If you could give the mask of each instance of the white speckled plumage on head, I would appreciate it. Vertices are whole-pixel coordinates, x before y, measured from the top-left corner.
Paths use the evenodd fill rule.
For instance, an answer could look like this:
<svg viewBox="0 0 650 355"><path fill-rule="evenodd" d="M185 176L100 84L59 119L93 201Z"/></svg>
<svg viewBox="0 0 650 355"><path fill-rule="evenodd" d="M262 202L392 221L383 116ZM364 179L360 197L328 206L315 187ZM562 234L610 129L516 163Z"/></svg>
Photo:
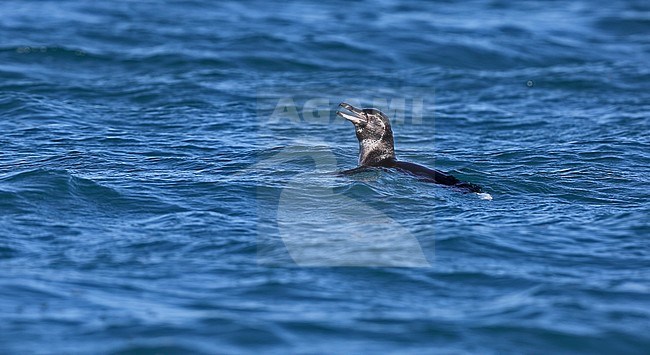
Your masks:
<svg viewBox="0 0 650 355"><path fill-rule="evenodd" d="M393 135L389 119L385 114L378 110L373 108L365 109L360 109L346 103L342 103L339 105L349 112L336 111L338 115L352 122L355 127L355 131L359 144L359 166L370 166L377 165L381 162L387 159L395 159Z"/></svg>

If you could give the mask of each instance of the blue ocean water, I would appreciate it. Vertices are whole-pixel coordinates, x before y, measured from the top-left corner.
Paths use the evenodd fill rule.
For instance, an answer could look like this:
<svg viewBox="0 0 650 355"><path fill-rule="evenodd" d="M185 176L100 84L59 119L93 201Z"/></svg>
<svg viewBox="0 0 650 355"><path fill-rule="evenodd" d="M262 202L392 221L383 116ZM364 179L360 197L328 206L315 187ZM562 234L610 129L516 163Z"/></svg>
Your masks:
<svg viewBox="0 0 650 355"><path fill-rule="evenodd" d="M0 338L1 353L237 353L257 351L283 353L577 353L647 353L650 348L650 65L650 4L646 1L524 1L404 2L396 0L275 2L257 1L50 1L8 0L0 3ZM493 200L418 181L400 173L378 170L345 177L334 172L355 167L358 148L352 125L333 115L338 102L355 99L364 106L381 106L392 115L398 158L441 169L484 187Z"/></svg>

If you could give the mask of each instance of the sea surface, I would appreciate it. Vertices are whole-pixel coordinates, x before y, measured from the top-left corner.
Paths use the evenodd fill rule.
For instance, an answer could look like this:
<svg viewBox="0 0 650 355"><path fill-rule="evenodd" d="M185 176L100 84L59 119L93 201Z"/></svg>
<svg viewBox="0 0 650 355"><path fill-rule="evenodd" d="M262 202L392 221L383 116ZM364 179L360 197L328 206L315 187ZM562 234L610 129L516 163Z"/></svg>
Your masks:
<svg viewBox="0 0 650 355"><path fill-rule="evenodd" d="M501 1L425 2L389 0L369 1L55 1L3 0L0 9L0 353L124 354L249 353L533 353L647 353L650 349L650 5L649 1ZM334 114L341 101L380 108L392 117L398 158L445 171L482 186L492 199L421 181L401 173L378 169L345 176L336 172L356 167L358 146L352 125Z"/></svg>

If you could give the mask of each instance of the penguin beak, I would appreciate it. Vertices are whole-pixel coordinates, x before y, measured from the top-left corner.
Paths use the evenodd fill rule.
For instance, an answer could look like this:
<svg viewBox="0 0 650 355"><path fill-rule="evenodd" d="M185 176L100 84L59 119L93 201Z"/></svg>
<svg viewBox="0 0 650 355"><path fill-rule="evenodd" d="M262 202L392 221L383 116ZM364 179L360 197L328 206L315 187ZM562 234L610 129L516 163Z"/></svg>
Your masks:
<svg viewBox="0 0 650 355"><path fill-rule="evenodd" d="M351 114L345 112L337 111L336 114L347 120L351 121L353 124L357 125L362 123L366 123L366 119L363 113L363 110L346 103L341 103L339 106L351 112Z"/></svg>

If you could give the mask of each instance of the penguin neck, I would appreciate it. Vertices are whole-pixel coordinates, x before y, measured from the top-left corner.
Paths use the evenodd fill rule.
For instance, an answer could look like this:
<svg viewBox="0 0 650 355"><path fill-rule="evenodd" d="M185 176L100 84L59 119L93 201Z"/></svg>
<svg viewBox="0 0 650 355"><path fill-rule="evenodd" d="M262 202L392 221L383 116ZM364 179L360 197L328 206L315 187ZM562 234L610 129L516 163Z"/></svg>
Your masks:
<svg viewBox="0 0 650 355"><path fill-rule="evenodd" d="M384 166L386 161L395 161L396 159L392 142L364 140L359 142L359 166Z"/></svg>

